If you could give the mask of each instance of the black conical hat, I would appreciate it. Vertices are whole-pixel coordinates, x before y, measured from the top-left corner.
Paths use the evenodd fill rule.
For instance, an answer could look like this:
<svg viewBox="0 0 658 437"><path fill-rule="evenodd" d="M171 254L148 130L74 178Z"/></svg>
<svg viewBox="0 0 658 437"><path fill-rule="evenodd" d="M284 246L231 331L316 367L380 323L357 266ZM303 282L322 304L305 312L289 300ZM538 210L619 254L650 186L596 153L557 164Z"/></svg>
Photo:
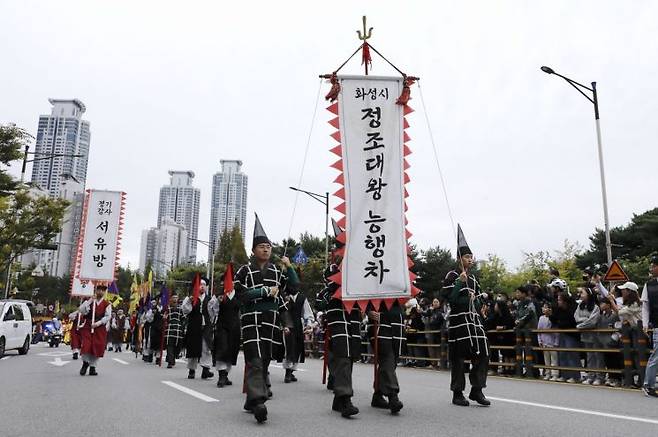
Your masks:
<svg viewBox="0 0 658 437"><path fill-rule="evenodd" d="M458 223L457 234L457 254L458 258L465 255L472 254L472 252L468 245L461 227Z"/></svg>
<svg viewBox="0 0 658 437"><path fill-rule="evenodd" d="M257 214L255 212L255 224L254 228L252 248L256 247L258 244L267 243L271 245L271 242L267 236Z"/></svg>
<svg viewBox="0 0 658 437"><path fill-rule="evenodd" d="M343 232L343 231L336 221L336 220L332 218L332 225L335 238L336 237Z"/></svg>

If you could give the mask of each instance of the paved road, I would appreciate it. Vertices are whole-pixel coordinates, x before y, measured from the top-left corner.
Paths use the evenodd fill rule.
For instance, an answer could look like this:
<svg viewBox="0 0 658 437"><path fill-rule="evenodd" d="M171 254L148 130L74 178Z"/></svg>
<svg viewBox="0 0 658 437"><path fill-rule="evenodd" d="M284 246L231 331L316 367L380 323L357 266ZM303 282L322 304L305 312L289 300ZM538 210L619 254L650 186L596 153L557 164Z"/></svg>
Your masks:
<svg viewBox="0 0 658 437"><path fill-rule="evenodd" d="M184 362L172 370L146 364L129 353L108 353L99 365L97 377L79 377L80 361L72 361L67 348L51 349L43 343L32 347L27 356L19 356L12 352L0 361L0 435L8 437L45 435L75 437L89 434L82 428L93 424L95 435L130 436L218 436L320 436L324 435L395 436L514 436L553 437L653 436L658 435L658 400L646 398L636 391L494 378L490 378L486 393L493 401L493 407L458 407L450 405L449 374L445 372L402 368L398 372L402 390L400 396L406 406L397 417L369 407L372 381L372 366L357 364L354 372L355 402L362 412L353 419L347 420L330 411L332 396L320 383L321 361L308 360L297 374L300 382L283 385L283 369L271 368L274 397L268 404L269 420L265 425L257 425L252 416L242 412L241 365L232 372L232 379L239 383L219 390L214 381L188 380Z"/></svg>

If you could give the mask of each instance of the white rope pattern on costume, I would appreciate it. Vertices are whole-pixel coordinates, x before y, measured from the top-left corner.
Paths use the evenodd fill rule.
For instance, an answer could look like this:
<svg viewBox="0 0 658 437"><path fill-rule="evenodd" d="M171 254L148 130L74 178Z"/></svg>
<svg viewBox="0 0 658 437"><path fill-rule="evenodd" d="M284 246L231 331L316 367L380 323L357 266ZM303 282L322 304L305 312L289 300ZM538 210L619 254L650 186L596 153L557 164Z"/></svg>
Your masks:
<svg viewBox="0 0 658 437"><path fill-rule="evenodd" d="M420 98L432 146L435 160L438 171L447 208L449 217L451 222L451 226L455 239L457 238L457 232L450 204L444 177L439 160L435 141L423 95L422 89L420 85L420 80L417 84L419 90Z"/></svg>
<svg viewBox="0 0 658 437"><path fill-rule="evenodd" d="M318 105L322 87L322 79L320 79L317 92L312 119L308 134L306 146L303 159L302 167L296 188L299 189L302 184L309 149L316 117ZM291 235L300 192L295 190L295 197L290 222L286 243L285 243L283 255L286 255Z"/></svg>

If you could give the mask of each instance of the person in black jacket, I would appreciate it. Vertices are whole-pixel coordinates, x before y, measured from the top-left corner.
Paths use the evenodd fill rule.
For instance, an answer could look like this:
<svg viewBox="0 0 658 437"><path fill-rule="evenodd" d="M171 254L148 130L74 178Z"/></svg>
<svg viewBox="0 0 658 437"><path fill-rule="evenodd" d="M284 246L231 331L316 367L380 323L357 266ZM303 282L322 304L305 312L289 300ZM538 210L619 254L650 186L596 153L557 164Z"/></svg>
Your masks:
<svg viewBox="0 0 658 437"><path fill-rule="evenodd" d="M488 331L487 336L489 339L490 343L501 346L515 346L515 334L512 332L488 332L491 331L499 331L510 330L514 328L515 321L510 312L506 301L502 300L496 300L492 310L485 321L485 329ZM500 352L504 363L512 363L515 358L515 351L512 349L501 349ZM499 373L506 375L515 373L513 367L506 367L499 367ZM498 361L495 350L491 352L496 361Z"/></svg>
<svg viewBox="0 0 658 437"><path fill-rule="evenodd" d="M554 329L576 329L576 322L574 317L574 313L576 308L576 303L568 292L560 292L557 298L557 305L550 312L549 317ZM580 338L579 333L575 332L571 333L559 333L559 347L564 348L576 348L580 346ZM571 367L580 367L578 352L558 352L558 361L560 366ZM561 371L561 376L557 381L565 381L571 383L577 382L580 378L579 371Z"/></svg>

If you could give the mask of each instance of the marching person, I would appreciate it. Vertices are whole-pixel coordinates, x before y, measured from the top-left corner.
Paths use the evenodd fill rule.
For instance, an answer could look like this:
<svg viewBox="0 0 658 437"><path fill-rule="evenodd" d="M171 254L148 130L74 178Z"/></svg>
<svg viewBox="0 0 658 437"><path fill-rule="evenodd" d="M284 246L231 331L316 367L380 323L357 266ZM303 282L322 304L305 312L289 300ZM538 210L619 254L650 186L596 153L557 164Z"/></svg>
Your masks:
<svg viewBox="0 0 658 437"><path fill-rule="evenodd" d="M183 314L187 318L185 340L186 353L188 373L188 379L194 379L198 364L202 367L201 379L213 378L214 373L210 371L212 364L213 322L216 315L209 306L211 298L208 288L208 278L201 278L198 300L194 303L194 296L187 296L184 300L181 306Z"/></svg>
<svg viewBox="0 0 658 437"><path fill-rule="evenodd" d="M267 409L264 404L271 395L268 373L268 367L271 360L281 361L283 353L282 323L286 334L292 325L283 295L289 282L293 284L298 283L298 278L288 258L284 256L281 260L288 271L284 272L271 262L272 246L256 214L252 246L253 259L250 263L241 267L235 274L234 285L237 298L241 304L241 323L246 375L246 395L245 410L252 412L259 424L267 420Z"/></svg>
<svg viewBox="0 0 658 437"><path fill-rule="evenodd" d="M80 305L79 310L84 319L81 324L79 330L81 342L81 353L83 364L79 372L82 377L89 371L89 375L94 376L98 374L96 370L98 359L104 356L105 348L107 341L107 330L106 326L110 319L112 314L112 309L111 304L103 298L107 290L107 285L104 283L97 283L95 289L95 296L85 301Z"/></svg>
<svg viewBox="0 0 658 437"><path fill-rule="evenodd" d="M353 363L361 357L361 335L360 330L361 316L358 306L354 306L350 312L345 309L341 300L334 295L340 286L329 278L340 271L337 264L332 263L324 273L325 287L317 296L316 308L325 312L327 323L325 331L324 341L328 342L327 357L329 376L327 388L333 390L334 396L332 410L340 412L342 417L348 418L359 413L359 409L352 404L353 388L352 381Z"/></svg>
<svg viewBox="0 0 658 437"><path fill-rule="evenodd" d="M397 362L402 352L406 338L404 330L404 324L403 309L396 300L389 308L382 302L377 309L370 303L367 310L368 322L368 333L371 343L376 350L375 363L378 367L371 404L373 408L389 409L392 414L396 414L403 408L403 404L399 399L399 385L396 373Z"/></svg>
<svg viewBox="0 0 658 437"><path fill-rule="evenodd" d="M297 380L293 372L297 370L299 363L303 363L305 359L305 354L304 333L305 327L314 322L314 316L309 303L305 295L301 293L298 285L289 284L287 289L288 293L288 309L290 313L292 321L292 328L289 333L284 336L285 353L285 357L283 361L283 367L285 371L284 383L296 382Z"/></svg>
<svg viewBox="0 0 658 437"><path fill-rule="evenodd" d="M490 402L483 394L482 389L486 387L486 382L489 359L489 347L480 312L483 304L483 298L478 281L468 271L474 262L472 252L467 243L460 226L458 224L458 244L457 255L459 272L454 270L449 272L445 279L442 293L448 300L450 307L448 331L449 335L449 353L451 364L451 389L453 393L452 403L461 406L468 406L470 402L462 395L465 388L465 360L471 360L471 369L468 376L472 387L468 398L484 406L489 406Z"/></svg>
<svg viewBox="0 0 658 437"><path fill-rule="evenodd" d="M167 322L165 334L165 341L167 354L166 355L167 368L173 368L175 365L176 359L179 355L183 342L183 332L184 324L183 314L179 302L179 298L177 294L173 293L170 300L167 312L165 315Z"/></svg>
<svg viewBox="0 0 658 437"><path fill-rule="evenodd" d="M155 364L159 366L161 363L161 350L163 322L163 317L161 309L159 305L159 299L151 302L151 308L147 311L146 316L147 320L151 323L147 339L145 334L145 350L148 350L148 362L153 362L153 358L155 355Z"/></svg>
<svg viewBox="0 0 658 437"><path fill-rule="evenodd" d="M153 353L155 348L152 342L154 338L154 315L155 317L154 309L156 306L156 300L152 299L146 310L142 316L143 329L142 330L142 347L143 361L150 363L153 363Z"/></svg>
<svg viewBox="0 0 658 437"><path fill-rule="evenodd" d="M127 320L123 310L119 309L112 317L110 325L110 330L112 341L113 349L115 353L122 352L122 346L126 329L126 324Z"/></svg>
<svg viewBox="0 0 658 437"><path fill-rule="evenodd" d="M642 321L644 330L647 334L650 328L653 328L653 345L654 349L647 362L644 379L643 390L646 396L657 398L658 394L655 389L656 377L658 370L658 255L654 255L651 259L650 271L651 279L645 283L641 296L642 308Z"/></svg>
<svg viewBox="0 0 658 437"><path fill-rule="evenodd" d="M212 296L218 306L218 316L215 325L215 335L214 354L218 376L217 387L232 386L232 382L228 377L232 367L236 365L240 347L240 304L235 297L235 291L233 286L232 267L227 269L224 279L224 293L220 296Z"/></svg>
<svg viewBox="0 0 658 437"><path fill-rule="evenodd" d="M76 361L79 357L81 343L79 327L83 320L79 310L76 310L69 314L69 319L72 323L70 334L70 345L72 353L72 359Z"/></svg>

